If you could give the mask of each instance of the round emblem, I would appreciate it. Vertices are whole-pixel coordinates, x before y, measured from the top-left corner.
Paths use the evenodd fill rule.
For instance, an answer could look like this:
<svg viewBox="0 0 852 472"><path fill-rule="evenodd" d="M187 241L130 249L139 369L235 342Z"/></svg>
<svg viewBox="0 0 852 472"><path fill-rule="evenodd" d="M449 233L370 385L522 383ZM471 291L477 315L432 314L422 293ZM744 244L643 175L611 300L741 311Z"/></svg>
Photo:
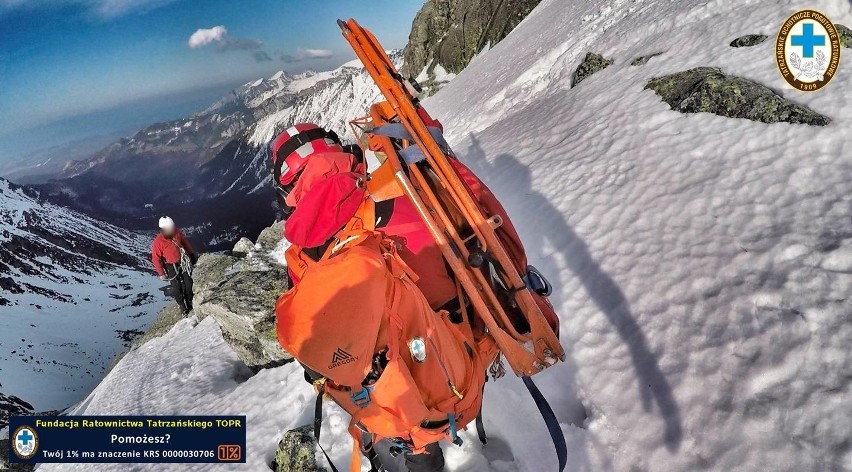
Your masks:
<svg viewBox="0 0 852 472"><path fill-rule="evenodd" d="M832 21L823 14L814 10L801 10L790 16L783 24L777 37L775 52L777 65L784 79L793 87L802 91L816 91L826 86L836 74L839 68L841 47L839 34Z"/></svg>
<svg viewBox="0 0 852 472"><path fill-rule="evenodd" d="M29 459L35 456L38 450L38 438L34 429L28 426L24 426L17 428L12 436L12 452L19 458L23 460Z"/></svg>
<svg viewBox="0 0 852 472"><path fill-rule="evenodd" d="M409 343L409 348L412 358L416 362L421 363L425 361L427 356L426 348L426 344L424 340L419 337L414 337Z"/></svg>

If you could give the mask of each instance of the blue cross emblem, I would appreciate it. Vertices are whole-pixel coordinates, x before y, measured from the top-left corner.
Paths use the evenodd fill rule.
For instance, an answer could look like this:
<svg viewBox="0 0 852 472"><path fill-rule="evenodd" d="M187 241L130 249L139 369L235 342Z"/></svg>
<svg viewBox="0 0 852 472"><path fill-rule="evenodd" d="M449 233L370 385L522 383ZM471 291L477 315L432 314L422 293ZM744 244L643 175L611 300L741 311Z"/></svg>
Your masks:
<svg viewBox="0 0 852 472"><path fill-rule="evenodd" d="M803 26L803 35L793 35L790 43L794 46L799 46L803 48L803 58L810 58L814 57L814 50L815 46L825 46L826 42L826 38L825 35L814 35L814 23L805 23Z"/></svg>
<svg viewBox="0 0 852 472"><path fill-rule="evenodd" d="M21 441L25 446L29 444L30 441L34 439L34 435L30 434L28 430L24 430L18 435L17 440Z"/></svg>

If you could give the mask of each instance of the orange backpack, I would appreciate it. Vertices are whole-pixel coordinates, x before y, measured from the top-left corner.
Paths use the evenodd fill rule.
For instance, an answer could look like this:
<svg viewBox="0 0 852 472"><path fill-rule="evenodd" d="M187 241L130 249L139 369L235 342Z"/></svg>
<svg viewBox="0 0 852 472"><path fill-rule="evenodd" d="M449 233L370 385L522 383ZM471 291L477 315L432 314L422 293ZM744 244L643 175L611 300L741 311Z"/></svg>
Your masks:
<svg viewBox="0 0 852 472"><path fill-rule="evenodd" d="M361 431L373 434L373 441L388 437L415 453L423 452L425 445L444 439L459 443L457 431L476 419L480 409L487 366L493 361L497 351L491 337L473 335L468 323L453 324L446 311L434 312L415 284L417 277L400 258L394 242L375 231L350 228L342 233L319 262L305 261L300 283L279 298L276 307L278 337L282 347L307 367L325 377L317 386L353 416L349 429L360 447Z"/></svg>

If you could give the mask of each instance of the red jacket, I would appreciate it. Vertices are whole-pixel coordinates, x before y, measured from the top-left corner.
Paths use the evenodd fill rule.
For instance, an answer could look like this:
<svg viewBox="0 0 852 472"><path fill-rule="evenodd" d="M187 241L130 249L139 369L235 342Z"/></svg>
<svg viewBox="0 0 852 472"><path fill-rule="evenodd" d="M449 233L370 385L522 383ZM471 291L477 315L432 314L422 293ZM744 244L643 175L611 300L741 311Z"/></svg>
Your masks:
<svg viewBox="0 0 852 472"><path fill-rule="evenodd" d="M167 238L160 232L153 242L151 259L155 269L160 276L165 275L163 263L170 264L179 263L181 256L179 248L182 247L191 258L194 254L194 250L184 235L180 230L176 230L172 238Z"/></svg>
<svg viewBox="0 0 852 472"><path fill-rule="evenodd" d="M343 159L344 153L318 153L311 157L298 184L288 198L296 209L285 225L285 238L300 248L323 248L323 244L343 227L355 213L363 200L363 192L356 183L357 174L343 171L352 163L351 159ZM457 287L438 247L428 229L407 196L376 204L376 228L400 244L400 255L419 277L417 284L433 308L438 308L457 297ZM497 214L502 216L503 224L498 231L503 233L505 247L517 262L519 271L526 272L526 257L522 244L506 212L484 183L457 159L450 159L451 163L489 215ZM292 285L298 284L300 276L290 268L290 277Z"/></svg>

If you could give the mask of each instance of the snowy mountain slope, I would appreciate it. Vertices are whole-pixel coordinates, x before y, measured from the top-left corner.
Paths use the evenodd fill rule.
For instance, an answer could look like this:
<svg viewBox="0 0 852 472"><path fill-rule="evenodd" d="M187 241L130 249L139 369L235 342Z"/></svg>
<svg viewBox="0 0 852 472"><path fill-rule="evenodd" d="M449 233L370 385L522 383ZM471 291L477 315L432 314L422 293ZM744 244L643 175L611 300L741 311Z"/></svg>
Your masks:
<svg viewBox="0 0 852 472"><path fill-rule="evenodd" d="M730 40L751 32L774 36L785 18L802 5L798 2L712 1L558 2L545 0L510 36L476 61L426 105L443 120L455 150L485 178L509 209L536 265L554 277L570 363L540 376L545 391L563 397L557 409L572 440L572 460L586 470L852 470L849 436L852 364L848 318L852 308L852 185L848 180L852 165L843 150L852 144L852 64L843 61L837 80L821 93L803 94L790 89L775 68L772 41L745 50L729 48ZM682 115L671 110L651 91L643 90L648 78L708 65L765 84L787 97L833 118L828 128L758 123L706 114ZM573 70L590 50L614 59L616 63L569 90ZM837 23L852 23L850 4L838 0L815 3ZM510 443L527 444L530 432L519 433L504 419L489 430ZM511 382L498 382L486 395L486 415L502 403L500 390ZM579 402L590 416L583 431L566 426ZM536 470L536 455L519 449L514 456L521 470ZM629 65L637 56L663 52L641 68ZM545 432L538 428L536 442L546 444Z"/></svg>
<svg viewBox="0 0 852 472"><path fill-rule="evenodd" d="M852 330L848 323L852 290L852 163L841 154L851 142L850 65L844 61L834 82L818 94L802 95L789 89L776 71L770 42L744 50L729 48L730 40L748 33L774 34L798 3L725 0L544 2L512 34L480 57L426 105L443 122L456 151L499 195L520 231L532 260L559 287L552 299L560 311L568 362L535 377L561 420L569 445L569 468L576 471L808 471L852 470L850 390ZM132 413L248 414L250 452L245 470L260 470L271 459L279 436L289 427L310 422L312 395L295 365L266 370L240 384L236 356L224 345L211 319L193 327L186 321L166 336L127 356L76 412L89 414ZM644 87L648 79L697 66L714 66L760 82L834 120L829 127L765 124L704 114L680 115ZM509 377L488 385L483 413L490 443L482 449L473 430L463 433L464 447L446 446L449 471L554 471L556 457L535 407L517 379ZM338 466L346 466L351 446L345 430L348 419L330 405L322 440ZM615 64L570 89L572 72L589 50L615 59ZM816 2L835 22L852 23L849 4L837 0ZM629 66L635 57L663 51L642 67ZM138 470L205 470L203 466L174 466ZM81 466L53 466L44 470L91 470ZM142 369L152 373L144 382L137 375Z"/></svg>
<svg viewBox="0 0 852 472"><path fill-rule="evenodd" d="M359 64L351 62L331 71L308 72L293 76L280 72L268 79L261 79L245 84L203 111L187 118L153 125L138 132L131 138L114 143L89 160L68 167L66 179L51 182L39 187L47 198L133 229L148 229L156 212L178 217L181 225L193 229L201 247L217 250L232 246L240 234L254 236L274 218L269 180L267 144L277 131L298 122L314 122L337 131L344 138L350 134L347 120L364 114L380 94ZM396 61L401 60L401 51L390 53Z"/></svg>
<svg viewBox="0 0 852 472"><path fill-rule="evenodd" d="M226 179L230 182L227 191L255 192L268 188L270 180L268 156L265 148L278 132L295 123L304 122L312 122L336 131L344 140L354 141L348 122L352 119L366 114L370 106L380 98L380 92L358 61L352 61L333 71L317 73L294 80L288 84L288 90L297 91L303 95L301 99L286 106L279 107L259 120L246 132L247 142L243 141L241 145L249 149L255 150L251 163L246 166L233 168L241 172L237 179ZM397 64L401 63L401 51L392 51L390 56ZM346 80L339 79L346 76Z"/></svg>
<svg viewBox="0 0 852 472"><path fill-rule="evenodd" d="M153 277L144 256L150 244L148 238L92 219L81 214L41 201L35 193L0 179L0 329L0 392L22 398L39 410L64 408L78 401L98 383L106 367L134 334L145 328L165 303L156 286L163 285Z"/></svg>

